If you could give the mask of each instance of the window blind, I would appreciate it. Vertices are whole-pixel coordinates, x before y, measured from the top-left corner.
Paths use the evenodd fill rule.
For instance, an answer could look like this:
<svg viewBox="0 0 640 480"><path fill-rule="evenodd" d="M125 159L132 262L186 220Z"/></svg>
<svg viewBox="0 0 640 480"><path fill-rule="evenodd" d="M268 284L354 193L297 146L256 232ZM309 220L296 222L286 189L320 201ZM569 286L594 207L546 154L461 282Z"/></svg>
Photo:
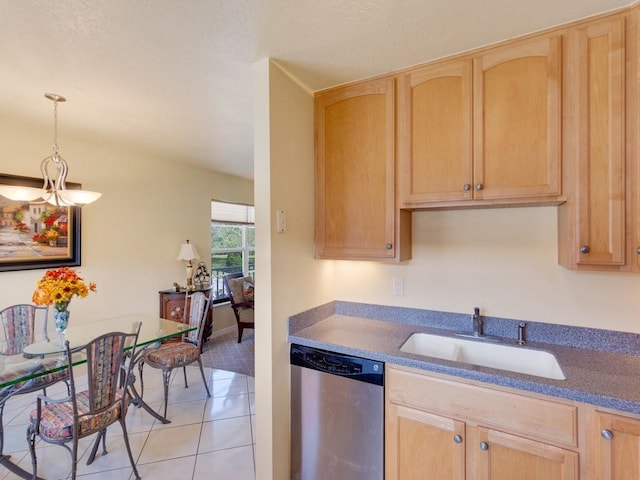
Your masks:
<svg viewBox="0 0 640 480"><path fill-rule="evenodd" d="M214 201L212 203L212 211L211 215L212 221L218 222L229 223L254 224L255 222L254 206L222 202Z"/></svg>

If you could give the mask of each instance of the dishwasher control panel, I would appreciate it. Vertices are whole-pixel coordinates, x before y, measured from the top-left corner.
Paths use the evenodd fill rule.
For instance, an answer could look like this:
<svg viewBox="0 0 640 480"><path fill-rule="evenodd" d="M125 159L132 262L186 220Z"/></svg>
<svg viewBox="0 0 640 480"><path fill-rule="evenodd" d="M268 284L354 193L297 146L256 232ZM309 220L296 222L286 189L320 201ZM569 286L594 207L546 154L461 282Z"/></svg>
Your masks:
<svg viewBox="0 0 640 480"><path fill-rule="evenodd" d="M384 363L372 360L304 346L295 344L291 344L290 364L332 374L342 376L349 377L378 385L383 385L383 381Z"/></svg>

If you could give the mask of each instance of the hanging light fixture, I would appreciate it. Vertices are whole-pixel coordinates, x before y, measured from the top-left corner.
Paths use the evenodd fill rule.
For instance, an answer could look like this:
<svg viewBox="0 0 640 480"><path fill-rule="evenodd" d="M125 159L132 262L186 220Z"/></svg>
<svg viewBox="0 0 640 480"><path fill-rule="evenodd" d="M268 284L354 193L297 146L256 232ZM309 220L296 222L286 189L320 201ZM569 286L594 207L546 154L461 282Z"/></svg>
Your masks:
<svg viewBox="0 0 640 480"><path fill-rule="evenodd" d="M42 201L35 203L48 203L58 206L81 206L96 201L102 193L73 189L67 189L65 184L68 170L67 162L59 154L59 149L57 139L57 108L58 102L66 102L65 97L50 93L44 93L45 98L54 101L54 138L53 153L42 160L40 168L42 173L44 183L41 189L32 187L0 185L0 194L12 200L21 201L36 201L41 197Z"/></svg>

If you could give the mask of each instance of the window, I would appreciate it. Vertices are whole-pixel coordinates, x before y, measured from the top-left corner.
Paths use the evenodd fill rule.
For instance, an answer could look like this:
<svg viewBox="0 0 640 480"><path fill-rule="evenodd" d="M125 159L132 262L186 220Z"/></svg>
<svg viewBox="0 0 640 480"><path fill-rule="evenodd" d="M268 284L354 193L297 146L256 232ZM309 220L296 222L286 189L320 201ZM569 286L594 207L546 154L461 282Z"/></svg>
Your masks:
<svg viewBox="0 0 640 480"><path fill-rule="evenodd" d="M212 276L217 294L222 293L222 276L228 273L236 273L241 272L253 276L255 267L255 242L254 207L245 205L212 201L211 243L211 266Z"/></svg>

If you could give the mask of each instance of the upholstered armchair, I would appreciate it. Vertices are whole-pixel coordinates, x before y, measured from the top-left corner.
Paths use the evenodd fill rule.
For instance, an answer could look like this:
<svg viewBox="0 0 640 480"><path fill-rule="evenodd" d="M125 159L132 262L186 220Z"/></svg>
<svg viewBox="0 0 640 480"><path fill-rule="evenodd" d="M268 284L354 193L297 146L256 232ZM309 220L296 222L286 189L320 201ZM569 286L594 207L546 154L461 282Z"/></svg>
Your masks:
<svg viewBox="0 0 640 480"><path fill-rule="evenodd" d="M241 343L244 328L254 328L254 280L249 276L244 276L242 273L226 274L223 278L226 289L229 293L230 304L232 308L237 322L238 330L238 343Z"/></svg>

